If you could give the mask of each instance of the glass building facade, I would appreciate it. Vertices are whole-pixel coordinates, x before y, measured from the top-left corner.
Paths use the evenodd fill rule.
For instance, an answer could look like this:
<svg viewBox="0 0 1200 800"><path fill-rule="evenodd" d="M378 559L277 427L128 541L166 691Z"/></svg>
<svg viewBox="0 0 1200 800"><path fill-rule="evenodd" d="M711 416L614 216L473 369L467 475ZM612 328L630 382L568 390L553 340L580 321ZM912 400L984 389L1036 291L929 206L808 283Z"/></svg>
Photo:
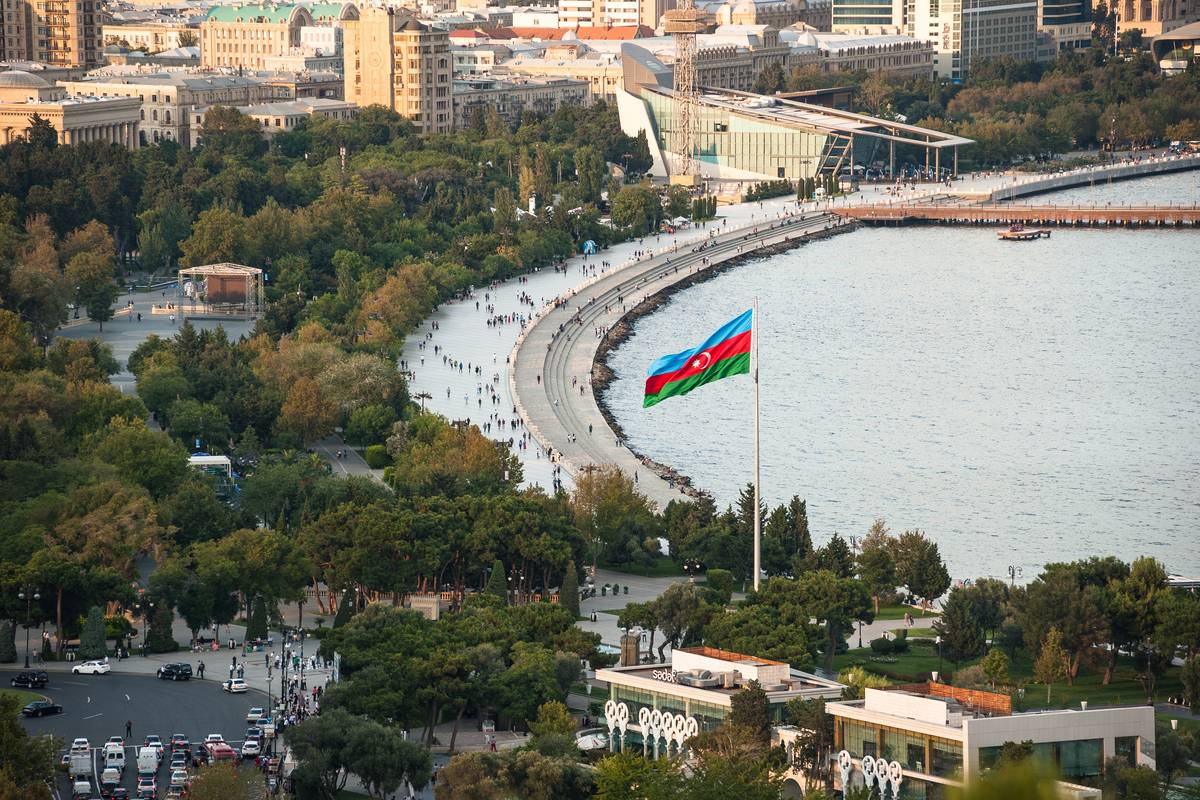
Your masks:
<svg viewBox="0 0 1200 800"><path fill-rule="evenodd" d="M1095 777L1101 775L1103 766L1103 739L1091 739L1038 743L1033 744L1034 759L1053 764L1062 777L1067 779ZM1002 747L998 746L979 748L980 768L984 770L991 768L998 762ZM1133 739L1135 751L1137 737L1127 737Z"/></svg>
<svg viewBox="0 0 1200 800"><path fill-rule="evenodd" d="M695 717L700 731L710 731L720 727L728 715L730 707L660 692L652 692L629 686L614 684L610 685L610 698L615 701L624 703L629 707L631 725L637 725L638 713L641 708L658 709L666 713ZM782 722L784 703L771 704L773 722Z"/></svg>
<svg viewBox="0 0 1200 800"><path fill-rule="evenodd" d="M699 108L699 122L696 143L696 157L700 162L790 180L818 176L824 167L834 167L829 153L848 146L851 137L801 129L740 115L727 108L702 104ZM641 97L648 107L660 148L669 152L674 124L673 102L670 97L656 92L644 92Z"/></svg>
<svg viewBox="0 0 1200 800"><path fill-rule="evenodd" d="M835 750L846 749L856 760L866 756L899 762L906 771L922 773L954 781L960 780L963 768L963 750L960 742L885 726L838 718L835 724ZM900 797L904 800L943 800L946 787L939 783L906 776L901 785Z"/></svg>

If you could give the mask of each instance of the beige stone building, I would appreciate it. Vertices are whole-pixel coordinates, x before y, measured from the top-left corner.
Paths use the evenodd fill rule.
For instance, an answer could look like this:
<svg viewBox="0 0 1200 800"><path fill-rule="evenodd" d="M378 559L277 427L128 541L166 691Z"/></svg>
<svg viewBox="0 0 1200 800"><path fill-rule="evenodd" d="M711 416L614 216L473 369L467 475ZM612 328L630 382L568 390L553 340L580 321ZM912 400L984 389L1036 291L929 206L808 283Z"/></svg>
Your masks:
<svg viewBox="0 0 1200 800"><path fill-rule="evenodd" d="M250 69L265 69L265 57L285 54L301 46L301 27L314 25L314 19L307 7L295 5L219 5L211 8L201 27L201 64L205 67L234 67Z"/></svg>
<svg viewBox="0 0 1200 800"><path fill-rule="evenodd" d="M1192 22L1200 21L1200 0L1116 0L1108 4L1118 12L1118 28L1121 33L1132 30L1140 30L1146 38L1162 35Z"/></svg>
<svg viewBox="0 0 1200 800"><path fill-rule="evenodd" d="M506 80L476 77L454 81L454 125L459 129L469 127L475 114L493 108L510 126L518 125L523 115L531 113L548 115L565 106L586 106L591 104L590 84L584 80L564 78L547 78L511 77Z"/></svg>
<svg viewBox="0 0 1200 800"><path fill-rule="evenodd" d="M0 60L41 62L57 66L92 68L101 62L102 36L101 3L97 0L0 0L0 16L3 20L3 35L0 39Z"/></svg>
<svg viewBox="0 0 1200 800"><path fill-rule="evenodd" d="M71 95L63 88L52 86L39 76L16 70L0 73L0 145L25 137L35 116L45 120L55 129L61 144L74 144L92 141L112 142L131 148L138 147L137 125L140 102L129 98L103 98Z"/></svg>
<svg viewBox="0 0 1200 800"><path fill-rule="evenodd" d="M291 131L303 120L315 117L338 119L351 119L361 110L354 104L339 100L314 98L296 100L272 102L235 107L242 115L255 119L262 127L263 136L269 139L280 133ZM200 143L204 116L208 108L196 108L189 111L190 139L193 148Z"/></svg>
<svg viewBox="0 0 1200 800"><path fill-rule="evenodd" d="M154 53L194 44L198 39L199 29L182 23L146 22L144 23L110 23L102 26L102 38L105 45L120 44L133 48L145 48L147 52Z"/></svg>
<svg viewBox="0 0 1200 800"><path fill-rule="evenodd" d="M447 31L434 29L418 21L402 10L372 5L363 8L358 20L347 20L344 24L344 59L345 99L362 107L377 104L391 108L414 123L419 133L449 133L453 124L452 78L453 64Z"/></svg>
<svg viewBox="0 0 1200 800"><path fill-rule="evenodd" d="M566 28L597 26L616 26L643 25L656 29L664 12L675 8L675 0L558 0L558 26Z"/></svg>
<svg viewBox="0 0 1200 800"><path fill-rule="evenodd" d="M178 142L185 147L195 146L190 134L189 111L194 108L217 105L240 106L291 99L292 95L287 86L272 85L263 78L195 73L165 73L161 74L100 77L60 82L61 86L74 95L107 98L135 98L138 140L143 144L166 140Z"/></svg>
<svg viewBox="0 0 1200 800"><path fill-rule="evenodd" d="M931 43L903 35L854 35L850 34L788 31L790 42L797 53L811 51L816 53L816 63L824 73L862 71L906 77L929 79L933 73L934 47Z"/></svg>

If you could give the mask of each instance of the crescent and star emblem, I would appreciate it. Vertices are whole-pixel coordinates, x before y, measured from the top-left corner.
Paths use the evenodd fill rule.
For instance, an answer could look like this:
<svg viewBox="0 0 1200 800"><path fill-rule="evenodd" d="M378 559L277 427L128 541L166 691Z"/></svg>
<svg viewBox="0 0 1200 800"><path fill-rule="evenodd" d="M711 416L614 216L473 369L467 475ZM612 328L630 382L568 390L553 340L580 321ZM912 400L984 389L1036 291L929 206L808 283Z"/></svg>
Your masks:
<svg viewBox="0 0 1200 800"><path fill-rule="evenodd" d="M703 369L707 367L713 358L709 352L702 352L691 361L690 366L694 369Z"/></svg>

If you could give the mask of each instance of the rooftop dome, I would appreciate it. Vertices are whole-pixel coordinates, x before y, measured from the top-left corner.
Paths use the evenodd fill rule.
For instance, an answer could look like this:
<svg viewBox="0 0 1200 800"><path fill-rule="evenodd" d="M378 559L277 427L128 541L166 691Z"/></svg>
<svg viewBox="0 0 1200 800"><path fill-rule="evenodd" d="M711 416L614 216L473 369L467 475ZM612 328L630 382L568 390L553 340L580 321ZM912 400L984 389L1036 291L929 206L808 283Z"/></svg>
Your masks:
<svg viewBox="0 0 1200 800"><path fill-rule="evenodd" d="M11 70L0 72L0 88L33 88L40 89L49 88L50 84L43 79L30 73L18 70Z"/></svg>

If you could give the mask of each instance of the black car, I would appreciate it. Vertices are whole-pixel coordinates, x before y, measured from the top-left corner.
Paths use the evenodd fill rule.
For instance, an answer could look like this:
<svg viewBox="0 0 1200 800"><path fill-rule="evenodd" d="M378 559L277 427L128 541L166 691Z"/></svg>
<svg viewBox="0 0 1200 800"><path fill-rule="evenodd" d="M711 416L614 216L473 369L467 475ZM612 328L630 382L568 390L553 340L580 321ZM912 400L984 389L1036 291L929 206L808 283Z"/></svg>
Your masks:
<svg viewBox="0 0 1200 800"><path fill-rule="evenodd" d="M158 678L166 680L190 680L193 674L191 665L187 663L168 663L158 669Z"/></svg>
<svg viewBox="0 0 1200 800"><path fill-rule="evenodd" d="M49 681L49 675L44 671L21 671L9 681L13 687L29 688L43 688L47 686Z"/></svg>
<svg viewBox="0 0 1200 800"><path fill-rule="evenodd" d="M61 705L45 701L35 701L26 705L21 712L25 717L37 717L54 714L58 714L63 712L63 708Z"/></svg>

